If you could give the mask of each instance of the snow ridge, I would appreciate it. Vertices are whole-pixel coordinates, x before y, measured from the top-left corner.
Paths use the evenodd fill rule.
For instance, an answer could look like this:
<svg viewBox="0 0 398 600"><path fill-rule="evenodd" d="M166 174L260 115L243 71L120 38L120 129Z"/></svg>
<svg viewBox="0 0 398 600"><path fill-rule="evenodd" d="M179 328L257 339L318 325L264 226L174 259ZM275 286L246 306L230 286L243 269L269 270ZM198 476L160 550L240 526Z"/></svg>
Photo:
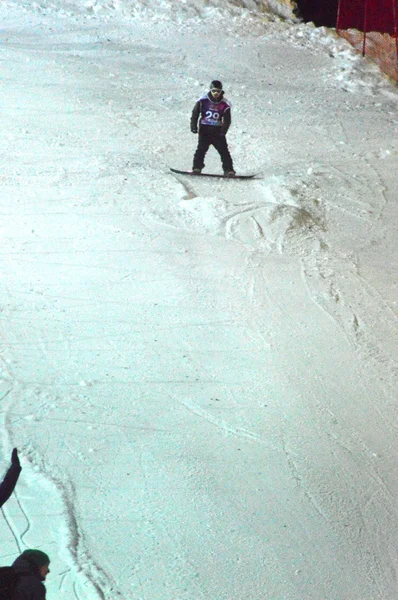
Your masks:
<svg viewBox="0 0 398 600"><path fill-rule="evenodd" d="M200 17L213 16L218 13L227 16L241 15L243 11L257 11L261 5L261 0L185 0L181 1L159 0L89 0L85 1L77 0L37 0L29 5L29 10L33 9L43 14L56 13L61 16L69 17L78 16L112 17L116 16L125 18L143 16L159 19L178 19L182 17L189 19ZM9 4L21 7L26 7L26 3L21 0L11 0Z"/></svg>
<svg viewBox="0 0 398 600"><path fill-rule="evenodd" d="M31 547L41 548L49 554L51 559L51 576L46 583L49 593L56 593L59 598L70 597L71 591L76 599L102 600L106 598L115 599L120 597L109 577L104 572L92 559L85 548L84 536L79 525L79 519L76 514L75 490L72 482L63 477L54 476L57 467L50 468L32 445L28 445L20 450L21 463L23 467L22 474L14 495L2 510L6 526L12 537L2 534L3 544L3 551L9 547L7 554L13 560L25 549ZM8 450L3 454L7 456L12 445L11 441L12 423L15 417L9 406L5 414L2 442L3 448ZM40 516L37 521L37 512Z"/></svg>

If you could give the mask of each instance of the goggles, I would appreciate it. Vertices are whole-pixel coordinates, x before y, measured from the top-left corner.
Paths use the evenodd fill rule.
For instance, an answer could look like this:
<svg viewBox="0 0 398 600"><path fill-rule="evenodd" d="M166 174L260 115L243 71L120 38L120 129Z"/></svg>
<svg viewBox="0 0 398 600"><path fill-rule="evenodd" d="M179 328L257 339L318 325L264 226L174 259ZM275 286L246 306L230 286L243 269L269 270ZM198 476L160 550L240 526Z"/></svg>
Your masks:
<svg viewBox="0 0 398 600"><path fill-rule="evenodd" d="M222 89L214 88L209 91L214 95L220 95L222 93Z"/></svg>

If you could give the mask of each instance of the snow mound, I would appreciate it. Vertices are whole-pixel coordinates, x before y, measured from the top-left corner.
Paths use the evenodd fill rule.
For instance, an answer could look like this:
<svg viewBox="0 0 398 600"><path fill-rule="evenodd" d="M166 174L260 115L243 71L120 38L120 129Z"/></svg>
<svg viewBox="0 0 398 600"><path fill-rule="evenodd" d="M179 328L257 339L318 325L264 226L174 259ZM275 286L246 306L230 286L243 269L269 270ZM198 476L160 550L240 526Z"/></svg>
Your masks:
<svg viewBox="0 0 398 600"><path fill-rule="evenodd" d="M335 30L325 27L317 27L312 23L279 23L275 23L272 34L274 38L286 39L290 44L299 48L309 48L313 51L327 53L335 62L333 71L328 70L324 75L327 81L351 93L361 92L371 96L381 93L394 101L394 103L398 102L398 93L393 89L389 80L381 71L377 65L361 55L358 51L353 48L348 41L338 35Z"/></svg>
<svg viewBox="0 0 398 600"><path fill-rule="evenodd" d="M173 1L167 0L50 0L40 0L29 4L29 9L33 9L46 14L53 12L67 16L79 15L110 16L114 15L128 17L143 15L150 15L158 20L165 18L189 18L213 16L217 13L222 13L224 17L231 16L247 11L255 11L259 9L260 0L180 0ZM11 0L10 4L26 8L26 3L20 0Z"/></svg>
<svg viewBox="0 0 398 600"><path fill-rule="evenodd" d="M197 234L210 234L241 242L245 245L265 253L275 251L279 254L300 255L319 249L322 245L321 233L325 228L322 215L316 203L306 202L292 185L281 182L277 176L262 180L242 183L222 181L218 184L202 182L192 185L181 178L174 191L175 197L163 207L144 212L143 217L146 222L155 222L166 227L181 228ZM241 196L243 188L248 194L248 198ZM208 190L212 191L212 196L207 195ZM176 203L175 196L179 197Z"/></svg>

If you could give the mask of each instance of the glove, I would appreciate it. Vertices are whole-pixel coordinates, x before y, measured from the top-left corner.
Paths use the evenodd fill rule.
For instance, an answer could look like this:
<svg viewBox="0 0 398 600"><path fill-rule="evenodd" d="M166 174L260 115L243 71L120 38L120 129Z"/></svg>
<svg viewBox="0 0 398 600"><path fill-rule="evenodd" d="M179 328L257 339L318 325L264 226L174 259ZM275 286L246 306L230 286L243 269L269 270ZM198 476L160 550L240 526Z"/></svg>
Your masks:
<svg viewBox="0 0 398 600"><path fill-rule="evenodd" d="M198 129L196 128L192 128L191 131L193 134L197 134L198 133Z"/></svg>
<svg viewBox="0 0 398 600"><path fill-rule="evenodd" d="M11 462L13 466L21 467L20 466L20 462L19 460L17 448L14 448L12 452L11 458Z"/></svg>

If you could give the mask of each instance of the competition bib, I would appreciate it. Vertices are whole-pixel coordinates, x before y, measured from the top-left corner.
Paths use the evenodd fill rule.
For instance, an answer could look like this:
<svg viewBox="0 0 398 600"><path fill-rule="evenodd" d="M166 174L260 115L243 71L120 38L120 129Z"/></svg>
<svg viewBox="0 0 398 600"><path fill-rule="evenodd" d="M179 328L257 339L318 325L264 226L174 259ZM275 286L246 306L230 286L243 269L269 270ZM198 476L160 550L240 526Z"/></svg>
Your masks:
<svg viewBox="0 0 398 600"><path fill-rule="evenodd" d="M229 103L223 100L216 103L212 102L207 96L201 99L202 108L201 106L201 118L200 123L203 125L218 126L219 128L222 124L222 118L225 111L230 108Z"/></svg>
<svg viewBox="0 0 398 600"><path fill-rule="evenodd" d="M221 116L219 111L212 108L207 110L202 118L201 123L205 125L221 126Z"/></svg>

